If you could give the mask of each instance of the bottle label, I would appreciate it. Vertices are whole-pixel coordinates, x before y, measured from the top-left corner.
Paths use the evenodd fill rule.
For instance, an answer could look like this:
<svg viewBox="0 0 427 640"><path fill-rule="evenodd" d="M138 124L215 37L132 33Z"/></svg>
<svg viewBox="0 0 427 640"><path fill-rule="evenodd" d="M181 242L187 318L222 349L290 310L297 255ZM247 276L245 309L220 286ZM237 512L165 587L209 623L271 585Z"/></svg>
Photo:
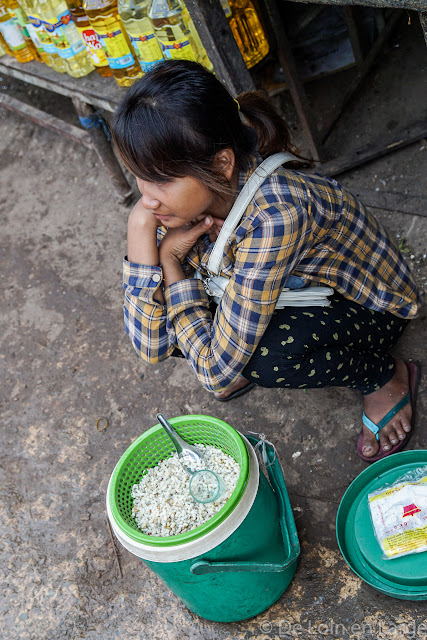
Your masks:
<svg viewBox="0 0 427 640"><path fill-rule="evenodd" d="M12 10L9 10L9 14L14 21L18 28L24 38L26 37L29 38L30 36L27 27L27 21L25 15L20 7L17 7Z"/></svg>
<svg viewBox="0 0 427 640"><path fill-rule="evenodd" d="M94 65L100 67L104 66L108 66L108 61L103 50L101 43L96 33L92 28L82 27L77 27L81 37L86 47L86 50L90 56L92 61Z"/></svg>
<svg viewBox="0 0 427 640"><path fill-rule="evenodd" d="M157 64L158 62L163 61L163 57L161 48L153 32L147 32L135 37L128 33L142 69L145 72Z"/></svg>
<svg viewBox="0 0 427 640"><path fill-rule="evenodd" d="M65 59L69 59L75 56L84 50L85 46L72 20L71 13L67 10L57 16L57 21L43 21L45 27L50 34L54 47L54 53Z"/></svg>
<svg viewBox="0 0 427 640"><path fill-rule="evenodd" d="M100 40L111 69L124 69L135 63L135 61L131 53L125 37L120 29L103 34L97 33Z"/></svg>
<svg viewBox="0 0 427 640"><path fill-rule="evenodd" d="M15 22L11 17L10 19L4 22L0 23L0 30L6 42L12 51L18 51L22 49L26 46L24 39Z"/></svg>
<svg viewBox="0 0 427 640"><path fill-rule="evenodd" d="M39 51L43 51L43 47L38 35L36 28L29 21L26 26L28 32L30 37Z"/></svg>
<svg viewBox="0 0 427 640"><path fill-rule="evenodd" d="M47 28L47 24L37 16L32 16L28 15L29 24L36 30L39 39L42 47L45 52L49 54L54 54L56 53L54 44L53 43L51 35Z"/></svg>
<svg viewBox="0 0 427 640"><path fill-rule="evenodd" d="M187 38L183 38L170 43L169 42L166 46L163 42L161 43L164 57L166 59L185 59L193 61L197 61L192 47L189 40Z"/></svg>

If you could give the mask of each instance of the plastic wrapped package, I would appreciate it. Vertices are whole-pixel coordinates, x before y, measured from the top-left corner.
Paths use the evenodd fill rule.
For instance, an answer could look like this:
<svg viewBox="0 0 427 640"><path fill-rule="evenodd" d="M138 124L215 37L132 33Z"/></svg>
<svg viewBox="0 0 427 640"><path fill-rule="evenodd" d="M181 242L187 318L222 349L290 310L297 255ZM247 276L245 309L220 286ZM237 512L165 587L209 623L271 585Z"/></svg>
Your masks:
<svg viewBox="0 0 427 640"><path fill-rule="evenodd" d="M427 552L427 466L414 469L397 479L391 484L385 486L368 495L369 508L375 535L383 552L383 558L392 559L415 553Z"/></svg>

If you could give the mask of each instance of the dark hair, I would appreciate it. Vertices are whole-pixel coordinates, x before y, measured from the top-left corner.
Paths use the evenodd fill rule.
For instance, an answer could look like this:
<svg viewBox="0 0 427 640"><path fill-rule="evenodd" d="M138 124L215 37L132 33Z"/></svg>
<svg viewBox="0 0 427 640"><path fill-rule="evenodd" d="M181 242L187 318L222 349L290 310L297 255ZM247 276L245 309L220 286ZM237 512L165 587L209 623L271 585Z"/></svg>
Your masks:
<svg viewBox="0 0 427 640"><path fill-rule="evenodd" d="M174 177L192 176L200 180L209 188L219 194L227 190L228 184L222 174L215 170L213 163L216 153L225 148L231 148L235 154L237 165L246 169L251 166L256 152L265 157L280 151L295 150L291 144L289 130L287 126L260 92L244 92L235 101L217 78L200 64L185 60L172 60L158 64L130 88L115 112L112 128L114 142L124 163L133 174L147 181L164 182Z"/></svg>

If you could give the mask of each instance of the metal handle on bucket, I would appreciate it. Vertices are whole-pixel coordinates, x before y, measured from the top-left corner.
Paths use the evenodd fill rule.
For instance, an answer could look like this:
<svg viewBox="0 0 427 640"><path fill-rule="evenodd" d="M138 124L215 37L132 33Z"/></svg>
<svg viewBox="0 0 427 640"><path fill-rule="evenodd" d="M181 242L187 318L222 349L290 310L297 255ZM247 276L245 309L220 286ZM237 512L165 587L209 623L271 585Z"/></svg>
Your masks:
<svg viewBox="0 0 427 640"><path fill-rule="evenodd" d="M288 555L284 561L279 563L270 563L266 562L258 563L251 561L222 561L222 562L199 560L193 563L190 567L190 572L195 575L200 575L218 572L280 572L285 570L298 558L300 551L300 546L292 514L292 509L285 485L281 468L277 458L272 447L264 442L268 459L270 464L267 467L269 478L279 502L280 520L280 525L285 548L287 545L289 549ZM258 440L251 436L244 436L253 444L257 444Z"/></svg>

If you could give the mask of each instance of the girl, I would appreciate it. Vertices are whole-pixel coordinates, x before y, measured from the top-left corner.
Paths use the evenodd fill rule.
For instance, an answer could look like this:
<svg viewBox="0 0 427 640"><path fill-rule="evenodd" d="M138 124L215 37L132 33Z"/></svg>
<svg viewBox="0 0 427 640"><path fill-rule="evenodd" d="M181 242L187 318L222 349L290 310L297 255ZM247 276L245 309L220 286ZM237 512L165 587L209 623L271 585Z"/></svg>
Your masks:
<svg viewBox="0 0 427 640"><path fill-rule="evenodd" d="M364 401L363 427L358 441L358 455L369 462L404 448L411 434L411 410L418 372L414 364L396 360L387 353L401 335L409 320L417 315L419 299L415 283L401 254L381 226L352 195L334 180L293 168L281 167L265 179L225 247L221 273L230 279L220 305L213 310L201 280L194 277L196 268L205 274L210 251L235 200L254 168L269 155L292 148L287 127L262 96L250 91L234 100L214 75L196 63L176 60L157 65L129 90L114 116L113 136L122 161L136 177L141 198L130 214L128 225L128 254L124 261L125 325L135 349L144 360L155 363L181 351L203 386L223 402L248 391L252 386L299 388L343 386L359 389ZM289 307L275 312L276 301L284 286L331 286L335 293L330 307Z"/></svg>

